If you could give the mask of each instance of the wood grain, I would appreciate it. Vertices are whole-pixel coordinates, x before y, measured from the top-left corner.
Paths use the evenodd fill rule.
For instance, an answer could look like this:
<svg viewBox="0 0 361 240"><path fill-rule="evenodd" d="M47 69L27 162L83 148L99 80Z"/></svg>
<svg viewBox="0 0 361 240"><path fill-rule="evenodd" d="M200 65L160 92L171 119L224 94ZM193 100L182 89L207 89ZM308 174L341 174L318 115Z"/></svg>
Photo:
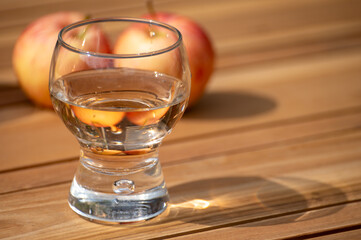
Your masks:
<svg viewBox="0 0 361 240"><path fill-rule="evenodd" d="M361 234L361 229L359 228L355 230L348 230L336 233L332 233L325 236L322 236L310 238L310 239L315 240L327 240L325 239L331 240L348 239L353 240L357 240Z"/></svg>
<svg viewBox="0 0 361 240"><path fill-rule="evenodd" d="M304 1L297 3L285 0L239 1L200 1L187 0L181 2L169 0L159 0L154 3L158 11L176 12L190 17L200 23L214 40L218 56L230 55L236 56L227 61L230 65L237 58L250 59L242 62L254 62L254 56L258 59L263 60L257 54L274 55L279 58L282 49L287 52L292 52L295 48L299 48L297 55L305 46L323 50L328 45L332 48L339 48L341 39L341 46L349 46L348 38L351 42L359 40L360 35L358 30L361 23L361 18L358 10L361 4L358 0L348 1L345 5L343 0L332 0L315 2L311 0ZM0 57L0 83L16 85L15 77L11 70L11 52L16 39L24 28L33 20L49 12L70 10L81 11L91 14L95 17L124 16L138 17L145 12L145 2L139 0L130 2L126 1L105 0L101 2L93 0L91 1L79 0L75 3L71 1L59 1L55 0L45 4L38 0L33 4L18 2L4 1L0 6L0 50L3 54ZM332 42L336 42L336 46L332 47ZM269 55L266 60L272 59ZM283 56L293 55L289 53Z"/></svg>
<svg viewBox="0 0 361 240"><path fill-rule="evenodd" d="M241 127L262 126L262 124L335 111L345 108L353 108L361 105L361 97L359 93L361 88L359 62L361 62L361 49L346 51L341 54L335 53L326 54L319 57L311 56L296 61L276 62L268 66L263 66L243 71L238 69L224 74L219 74L210 85L209 92L196 108L187 113L166 141L181 139L185 140L200 135L220 132ZM8 151L4 152L2 158L6 159L0 167L3 170L39 164L51 161L57 161L62 159L77 158L79 152L75 139L68 131L54 113L48 111L33 109L34 114L21 116L10 121L5 121L0 124L0 132L2 132L1 145L9 145ZM19 159L16 149L18 145L22 146L22 153L30 157ZM15 114L13 108L3 109L2 114ZM19 129L23 130L22 136L17 133ZM46 148L42 147L45 143L49 143ZM342 66L342 71L336 69ZM24 112L24 108L18 111Z"/></svg>
<svg viewBox="0 0 361 240"><path fill-rule="evenodd" d="M160 148L160 156L171 199L168 211L153 220L132 224L102 225L86 221L71 211L66 201L72 177L78 162L79 147L76 141L52 110L40 109L31 104L19 87L11 66L12 49L18 36L31 21L49 12L73 10L90 13L94 17L127 16L137 17L145 12L145 1L107 0L51 0L47 1L3 0L0 5L0 139L2 150L0 157L0 238L7 239L264 239L358 239L361 233L361 148L361 14L361 0L325 0L315 1L261 0L257 1L239 0L220 1L216 0L155 0L155 7L160 11L174 12L191 17L203 26L213 41L217 55L216 70L204 96L196 107L189 109L176 128Z"/></svg>
<svg viewBox="0 0 361 240"><path fill-rule="evenodd" d="M321 119L289 123L272 126L263 129L255 128L250 130L242 129L236 129L230 133L226 133L215 135L201 137L184 142L183 141L166 144L160 148L160 158L163 166L165 166L201 160L205 158L214 156L240 152L250 152L279 146L283 146L300 142L323 138L328 138L355 131L361 129L360 121L361 115L360 111L349 115L336 116L332 118ZM49 163L43 166L36 165L32 167L4 172L0 176L0 193L5 193L66 182L72 179L77 163L77 158L73 159L68 159L51 164ZM27 178L25 185L22 179Z"/></svg>
<svg viewBox="0 0 361 240"><path fill-rule="evenodd" d="M298 231L299 237L307 235L308 236L317 235L317 232L330 231L334 228L347 227L357 224L361 224L360 214L354 214L361 211L361 202L350 203L350 204L319 209L310 211L303 215L298 213L279 217L254 223L250 223L199 233L194 233L184 236L171 238L175 240L188 239L190 240L194 239L201 240L212 239L227 239L232 240L241 239L247 239L251 240L256 239L297 239L297 236L294 236L294 232ZM349 231L337 234L331 234L326 236L314 238L306 238L309 239L358 239L361 232L360 230ZM338 220L342 218L342 223ZM280 228L285 229L280 232Z"/></svg>
<svg viewBox="0 0 361 240"><path fill-rule="evenodd" d="M300 143L290 146L284 146L247 153L234 154L204 159L190 164L186 163L163 167L171 198L170 211L158 218L142 224L114 226L110 227L93 224L81 219L71 212L66 203L66 198L69 184L63 184L3 195L0 200L0 220L2 225L1 237L11 236L15 226L27 226L19 229L17 233L19 238L36 237L40 239L50 238L54 239L63 238L71 239L95 237L102 232L102 238L126 237L130 239L142 239L145 235L149 238L192 233L196 231L207 231L212 229L252 222L254 224L268 219L276 225L280 224L278 217L285 217L287 221L310 217L310 219L324 217L335 214L345 208L341 203L360 201L361 195L359 171L361 166L359 145L361 141L361 130L356 133L330 139L312 141L308 143ZM346 219L336 217L337 222L332 227L343 227ZM324 208L326 214L318 213L305 213L310 210ZM347 224L359 224L360 218L349 218ZM24 198L28 200L26 206L21 207ZM178 174L179 172L186 173L186 178ZM329 172L339 172L330 176ZM68 232L61 231L66 227ZM74 224L78 228L70 228ZM277 228L279 233L282 228Z"/></svg>

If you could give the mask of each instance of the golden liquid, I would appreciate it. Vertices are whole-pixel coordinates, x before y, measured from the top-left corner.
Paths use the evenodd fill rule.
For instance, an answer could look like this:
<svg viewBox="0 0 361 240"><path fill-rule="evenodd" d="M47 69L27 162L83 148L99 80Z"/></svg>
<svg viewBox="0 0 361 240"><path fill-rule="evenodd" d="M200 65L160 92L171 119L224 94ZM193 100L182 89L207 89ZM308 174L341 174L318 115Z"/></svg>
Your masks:
<svg viewBox="0 0 361 240"><path fill-rule="evenodd" d="M52 86L51 93L54 108L63 120L65 124L78 139L81 145L95 153L104 154L139 154L146 153L157 147L161 141L174 126L184 112L187 100L187 90L179 79L165 75L148 71L125 69L112 69L110 70L95 70L73 73L56 80Z"/></svg>

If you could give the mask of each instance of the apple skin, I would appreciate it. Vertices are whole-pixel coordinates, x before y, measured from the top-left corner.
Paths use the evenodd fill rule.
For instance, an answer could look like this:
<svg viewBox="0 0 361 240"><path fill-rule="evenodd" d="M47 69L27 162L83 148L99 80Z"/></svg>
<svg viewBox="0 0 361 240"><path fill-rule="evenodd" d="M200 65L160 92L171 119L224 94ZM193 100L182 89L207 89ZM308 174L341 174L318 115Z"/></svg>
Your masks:
<svg viewBox="0 0 361 240"><path fill-rule="evenodd" d="M169 106L164 108L153 110L147 111L131 112L127 112L126 115L129 121L136 125L143 126L154 124L158 122L167 112L169 110Z"/></svg>
<svg viewBox="0 0 361 240"><path fill-rule="evenodd" d="M85 14L78 12L58 12L46 15L35 20L30 24L27 27L18 38L15 44L12 61L14 71L18 79L20 86L28 97L38 106L52 108L52 105L48 89L49 77L49 72L52 56L59 32L62 28L72 23L83 20L87 18ZM106 48L103 52L110 52L109 44Z"/></svg>
<svg viewBox="0 0 361 240"><path fill-rule="evenodd" d="M175 14L161 12L157 12L154 14L147 14L142 16L143 18L150 19L165 23L175 27L181 32L188 57L192 77L191 82L191 89L190 98L188 103L188 107L192 107L200 99L204 92L207 84L214 70L214 62L215 56L214 49L210 40L210 39L205 32L197 23L186 17Z"/></svg>
<svg viewBox="0 0 361 240"><path fill-rule="evenodd" d="M114 45L113 53L118 54L130 54L147 53L163 49L176 43L177 39L175 35L169 35L164 37L167 33L163 31L160 27L153 26L152 29L146 24L134 23L120 33ZM155 71L166 74L170 76L179 77L181 76L180 55L177 51L171 51L163 54L134 59L118 59L113 62L116 67L123 67L139 69L151 71ZM152 31L155 36L150 36Z"/></svg>
<svg viewBox="0 0 361 240"><path fill-rule="evenodd" d="M125 113L123 112L119 112L105 111L89 109L79 107L75 106L71 106L72 110L79 120L88 125L98 127L113 127L121 121L125 115Z"/></svg>
<svg viewBox="0 0 361 240"><path fill-rule="evenodd" d="M72 46L76 48L84 51L88 51L100 53L111 53L111 50L108 38L102 30L96 25L85 25L85 27L73 29L63 35L63 41ZM100 58L76 53L65 48L60 47L58 55L54 74L56 79L57 78L70 73L73 72L90 69L108 68L113 66L112 60L104 58Z"/></svg>

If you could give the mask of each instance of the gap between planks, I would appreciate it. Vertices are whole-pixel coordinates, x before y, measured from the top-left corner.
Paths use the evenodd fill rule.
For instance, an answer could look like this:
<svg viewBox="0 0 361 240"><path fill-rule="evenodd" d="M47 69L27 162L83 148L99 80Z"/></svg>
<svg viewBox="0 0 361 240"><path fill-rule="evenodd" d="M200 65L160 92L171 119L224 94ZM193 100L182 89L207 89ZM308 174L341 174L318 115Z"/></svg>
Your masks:
<svg viewBox="0 0 361 240"><path fill-rule="evenodd" d="M198 139L180 142L172 143L161 147L160 157L163 167L199 161L212 157L242 153L259 151L281 146L295 145L295 144L324 139L330 139L341 136L348 136L360 132L361 127L359 121L361 114L359 111L354 112L352 111L347 114L336 114L331 118L326 118L322 115L319 119L312 118L302 118L301 122L294 121L290 121L287 125L281 124L264 129L251 129L249 132L244 129L223 135L219 135L208 136L203 139ZM78 159L71 158L61 161L22 168L4 171L0 173L0 195L22 191L27 189L31 189L64 183L71 181L78 163ZM226 142L223 147L217 142ZM258 138L264 138L263 142L259 142ZM229 137L230 141L229 146L226 141ZM295 134L291 136L287 135L290 132ZM182 154L183 149L188 149L187 151ZM21 179L27 179L26 184ZM327 129L328 125L334 126ZM207 143L204 142L206 138Z"/></svg>
<svg viewBox="0 0 361 240"><path fill-rule="evenodd" d="M292 15L287 15L291 22L295 21L297 27L289 27L285 29L277 28L278 25L283 25L284 19L280 18L280 13L284 14L283 8L288 8L292 9L296 6L285 1L274 0L271 4L265 1L258 3L252 3L248 1L228 1L220 3L213 1L202 8L203 12L195 11L194 3L202 4L202 2L193 1L192 6L186 4L168 0L159 3L161 8L174 8L189 14L203 22L210 32L216 34L215 39L217 46L218 55L222 55L224 46L232 47L231 53L239 52L237 48L244 48L246 51L250 49L256 50L254 54L250 54L241 50L239 54L235 57L228 58L224 61L221 60L220 66L231 66L235 63L253 62L265 59L285 57L289 55L299 54L303 51L308 52L315 52L326 49L339 48L343 45L348 46L359 42L358 29L356 25L360 26L360 21L352 7L347 6L346 12L340 11L338 6L342 4L341 1L329 1L328 6L332 12L331 15L315 13L312 7L315 3L307 1L298 6L312 11L312 16L313 24L306 22L302 25L298 27L299 22L294 19ZM211 21L215 21L213 15L214 11L218 11L217 18L218 21L230 22L237 23L238 27L238 31L227 31L234 33L228 38L224 27ZM268 26L269 23L258 20L257 15L264 17L264 13L273 15L277 22L272 26ZM237 10L247 13L246 15L251 19L255 18L252 24L250 23L243 25L237 22L242 22L242 18ZM103 9L102 17L108 16L112 12L130 10L124 9L124 4L121 4L121 9L115 10L112 8L107 10ZM139 3L131 6L133 14L142 12ZM2 47L4 50L12 48L10 44L15 42L15 34L12 40L8 40L7 45ZM262 28L262 24L269 28L265 33L271 32L271 34L264 34L264 31L256 31L253 29ZM11 53L7 52L8 57L3 59L0 63L9 67L7 59L10 57ZM323 30L325 20L332 21L332 24L325 25L330 29ZM240 42L234 50L234 43L230 43L225 39L233 39L233 42ZM261 49L264 45L272 43L267 49ZM230 11L232 11L233 18L229 19ZM10 72L4 68L0 71L6 72ZM315 25L320 28L315 32ZM283 31L290 35L284 36ZM340 15L344 17L339 22ZM28 20L20 25L25 25ZM249 11L254 12L254 14L248 13ZM255 41L259 44L254 46ZM224 10L219 13L220 8ZM242 42L245 38L247 42ZM263 20L266 21L270 16ZM47 9L44 5L44 11ZM15 22L20 21L17 18ZM95 11L99 11L98 7ZM286 43L282 42L286 39ZM15 78L12 74L11 78Z"/></svg>
<svg viewBox="0 0 361 240"><path fill-rule="evenodd" d="M306 234L302 236L298 236L294 237L286 238L283 240L295 240L312 239L316 240L316 238L319 239L326 239L330 240L331 238L334 239L348 239L346 240L358 239L361 235L361 224L359 225L354 225L346 227L338 228L321 232L312 233ZM354 236L352 238L348 238L352 236L350 235ZM342 238L339 236L343 236Z"/></svg>
<svg viewBox="0 0 361 240"><path fill-rule="evenodd" d="M327 227L327 223L322 223L320 219L309 223L305 222L287 224L284 220L284 224L283 228L287 228L287 233L283 233L283 229L273 230L264 230L267 225L271 228L277 229L278 228L271 225L272 221L276 222L282 219L287 219L293 215L304 214L311 212L316 213L325 211L342 206L342 208L347 208L349 216L352 211L361 211L361 199L358 200L343 203L330 205L312 209L307 209L307 211L292 212L288 213L271 216L268 216L262 219L256 219L253 221L246 221L237 223L230 225L218 226L211 228L203 229L199 229L196 231L185 232L183 233L153 238L149 239L150 240L172 239L176 240L187 239L203 240L218 239L236 240L245 239L249 240L260 239L258 240L273 239L296 240L315 238L314 237L329 235L337 233L361 229L361 219L357 219L356 224L348 223ZM310 224L322 225L323 229L317 229ZM263 229L257 230L255 227L258 223ZM295 231L303 227L302 233ZM344 213L340 214L340 211L337 215L342 218ZM295 233L290 232L290 227ZM289 227L287 225L296 225Z"/></svg>
<svg viewBox="0 0 361 240"><path fill-rule="evenodd" d="M321 233L316 235L312 235L308 237L308 239L317 240L338 240L342 239L349 240L359 240L359 239L361 235L361 225L357 225L359 226L348 227L336 230L336 231ZM300 240L301 240L301 238L297 239Z"/></svg>
<svg viewBox="0 0 361 240"><path fill-rule="evenodd" d="M359 137L351 146L347 141L316 141L312 143L298 144L298 148L293 148L294 152L290 155L285 154L285 150L290 148L284 146L277 149L264 150L263 153L246 154L247 156L254 155L256 161L250 161L244 166L238 164L239 156L228 156L233 160L226 165L222 164L223 158L208 159L206 163L195 163L190 170L186 164L166 167L166 177L171 178L169 188L172 193L173 203L177 203L187 196L189 190L202 198L202 189L191 189L196 186L193 181L197 179L202 179L201 172L211 175L217 170L224 176L230 176L237 166L237 174L251 176L258 173L260 177L269 175L266 179L277 182L267 188L257 180L247 181L240 185L236 184L231 196L227 195L226 203L228 207L220 211L212 208L201 210L196 214L179 208L179 214L162 217L152 223L146 223L139 228L111 228L92 224L77 218L75 214L69 215L70 211L63 200L58 199L64 196L69 184L7 195L0 199L0 204L7 207L1 209L2 217L7 212L12 213L9 221L22 225L22 215L38 214L39 219L31 226L42 227L33 232L24 233L21 237L39 235L45 237L77 239L77 236L111 238L125 236L129 239L144 239L145 233L150 238L159 237L161 233L165 236L174 236L178 232L186 233L201 229L209 231L209 227L222 225L219 230L225 229L226 233L232 233L230 226L235 227L234 223L242 223L240 228L234 229L233 233L240 232L251 235L259 232L255 226L262 226L267 230L267 225L263 222L268 222L275 226L289 222L289 218L294 220L302 217L302 221L290 222L305 226L309 217L308 213L314 214L319 223L329 224L326 220L330 217L335 220L334 224L338 226L353 223L360 223L361 219L355 219L349 214L359 211L361 204L357 166L361 166L357 160L360 156L360 151L354 148L360 141ZM65 210L65 219L55 220L52 216L48 216L50 222L43 220L44 214L55 214ZM269 206L265 208L258 206L258 201L252 197L259 190L266 191L262 195L257 194L260 200L265 201L262 206ZM218 196L217 190L228 194L233 188L219 186L213 192ZM179 171L188 171L187 179L176 180ZM175 192L176 189L190 181L193 185L188 184L190 188ZM19 206L20 199L30 197L28 205ZM328 173L332 173L337 170L341 171L338 175L328 179ZM274 185L280 180L285 185L277 190ZM272 231L269 233L288 233L278 227L278 231ZM45 212L39 211L39 207L43 208L44 203L48 203ZM342 185L346 183L354 183L353 187ZM265 153L271 159L261 159ZM315 152L322 155L314 160ZM355 155L356 159L348 159L350 154ZM59 231L65 227L69 232ZM339 219L345 214L348 219ZM314 192L321 194L315 198ZM62 221L67 222L67 226L62 225ZM209 220L215 221L209 226ZM265 164L268 160L273 164ZM307 204L301 203L307 199ZM77 228L71 228L76 223ZM263 187L257 191L259 185ZM292 177L291 182L287 176ZM344 169L340 169L340 163ZM300 196L291 197L295 194ZM201 169L201 165L206 167ZM54 193L49 195L49 191Z"/></svg>
<svg viewBox="0 0 361 240"><path fill-rule="evenodd" d="M357 117L361 112L361 106L357 106L353 107L334 111L324 112L293 118L287 119L283 119L276 121L266 122L266 123L250 125L238 127L231 129L219 131L215 131L210 133L200 134L195 136L179 138L175 139L165 140L160 149L162 150L165 146L176 145L183 142L195 141L197 140L202 141L202 139L210 139L222 137L226 137L229 135L231 135L256 131L263 131L269 129L277 128L295 125L300 124L305 124L310 125L314 122L324 121L328 122L328 119L348 118L350 116L352 119L354 114ZM50 162L46 163L35 164L33 165L3 170L0 171L0 174L10 172L52 165L56 165L60 163L72 162L78 160L78 156L73 158L68 158ZM357 125L349 125L349 128L344 128L338 129L341 131L346 131L351 130L358 129L361 125L355 124ZM317 132L316 135L307 135L308 138L319 137L324 137L323 133L319 136ZM272 146L279 143L276 141L270 144ZM339 131L337 130L335 131L331 131L330 134L336 133ZM169 164L171 162L164 162L163 165ZM297 137L291 140L292 141L299 139ZM281 142L285 144L288 140L284 141ZM220 152L221 155L224 152ZM179 160L185 160L184 158Z"/></svg>

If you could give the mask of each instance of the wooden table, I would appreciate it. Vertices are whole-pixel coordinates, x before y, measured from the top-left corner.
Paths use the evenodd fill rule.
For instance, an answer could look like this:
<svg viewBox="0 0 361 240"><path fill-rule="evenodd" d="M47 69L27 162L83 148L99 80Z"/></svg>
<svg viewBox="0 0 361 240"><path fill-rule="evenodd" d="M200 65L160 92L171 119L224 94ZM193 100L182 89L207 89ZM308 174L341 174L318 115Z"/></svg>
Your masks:
<svg viewBox="0 0 361 240"><path fill-rule="evenodd" d="M134 224L102 225L88 222L71 211L67 203L67 195L77 162L79 151L75 138L69 133L54 112L35 107L28 101L19 88L11 66L11 52L16 39L27 24L41 15L58 10L80 10L91 14L95 17L124 16L138 16L145 12L144 1L110 0L80 0L76 1L60 0L43 1L39 0L1 0L0 5L0 144L0 237L11 239L242 239L361 239L361 0L324 0L318 1L260 0L256 1L238 0L221 1L215 0L161 0L154 2L157 10L175 12L188 16L202 24L212 38L217 52L216 69L205 95L195 108L187 112L174 131L165 141L160 150L160 156L171 199L167 212L151 221Z"/></svg>

